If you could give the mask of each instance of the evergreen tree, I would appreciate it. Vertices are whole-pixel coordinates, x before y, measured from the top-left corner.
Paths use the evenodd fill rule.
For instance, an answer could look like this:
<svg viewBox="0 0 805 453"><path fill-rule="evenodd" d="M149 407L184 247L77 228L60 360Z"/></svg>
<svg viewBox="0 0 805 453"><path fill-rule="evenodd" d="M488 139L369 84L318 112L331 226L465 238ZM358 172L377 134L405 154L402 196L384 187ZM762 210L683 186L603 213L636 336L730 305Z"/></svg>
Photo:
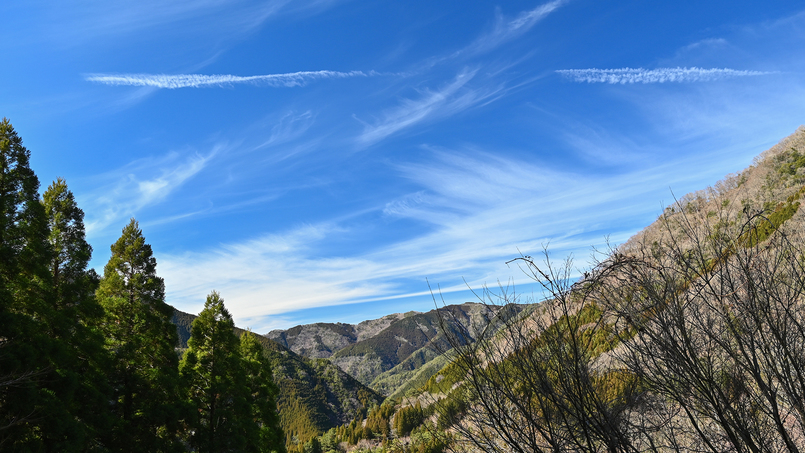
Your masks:
<svg viewBox="0 0 805 453"><path fill-rule="evenodd" d="M239 341L234 333L234 323L219 294L213 291L207 298L203 310L193 322L187 350L180 365L180 372L188 393L189 405L195 409L188 421L190 445L198 452L224 452L245 451L248 444L254 444L259 435L258 427L251 418L245 372L241 362Z"/></svg>
<svg viewBox="0 0 805 453"><path fill-rule="evenodd" d="M318 438L316 436L307 442L306 442L303 448L303 453L323 453L322 447L320 442Z"/></svg>
<svg viewBox="0 0 805 453"><path fill-rule="evenodd" d="M421 403L417 400L416 405L403 407L396 413L394 420L394 426L397 436L404 436L409 435L414 428L418 426L424 421L425 417L421 407Z"/></svg>
<svg viewBox="0 0 805 453"><path fill-rule="evenodd" d="M95 274L94 270L86 270L91 256L92 248L86 241L83 219L85 214L78 206L73 195L63 178L59 178L48 187L43 195L42 202L47 218L49 234L48 238L53 252L49 265L53 288L56 293L59 309L73 309L75 316L81 316L79 312L86 311L91 303L86 301L94 298ZM83 316L97 315L97 311Z"/></svg>
<svg viewBox="0 0 805 453"><path fill-rule="evenodd" d="M0 448L7 450L24 451L41 449L41 429L35 422L45 415L45 410L54 399L44 386L51 367L50 361L57 342L47 335L47 326L54 314L50 302L48 271L46 265L51 254L47 239L47 225L43 208L38 195L39 181L29 165L30 154L8 120L4 118L0 123Z"/></svg>
<svg viewBox="0 0 805 453"><path fill-rule="evenodd" d="M48 324L48 333L55 343L51 357L51 370L47 385L55 399L49 406L45 417L40 417L41 435L45 449L49 451L83 450L95 446L98 433L106 429L107 415L104 410L108 400L106 377L102 371L106 365L103 338L96 328L103 313L93 294L97 286L97 273L87 269L92 249L85 239L83 212L77 205L64 180L59 178L44 193L42 200L47 220L49 233L48 239L52 249L49 265L51 297L53 312Z"/></svg>
<svg viewBox="0 0 805 453"><path fill-rule="evenodd" d="M178 359L175 349L177 342L176 328L171 322L173 309L164 302L164 282L156 273L156 262L150 246L146 243L136 220L132 219L124 229L119 240L111 246L112 255L106 266L96 294L106 313L102 326L106 341L106 347L113 357L108 374L112 392L111 410L115 421L106 442L115 451L169 451L180 447L176 440L181 413L180 396L178 390Z"/></svg>
<svg viewBox="0 0 805 453"><path fill-rule="evenodd" d="M254 451L285 453L285 448L284 442L285 436L280 426L280 421L276 401L279 390L273 380L273 373L270 363L264 353L264 349L253 333L247 331L240 337L240 348L249 388L253 419L257 422L260 427L259 442L255 448L249 450Z"/></svg>

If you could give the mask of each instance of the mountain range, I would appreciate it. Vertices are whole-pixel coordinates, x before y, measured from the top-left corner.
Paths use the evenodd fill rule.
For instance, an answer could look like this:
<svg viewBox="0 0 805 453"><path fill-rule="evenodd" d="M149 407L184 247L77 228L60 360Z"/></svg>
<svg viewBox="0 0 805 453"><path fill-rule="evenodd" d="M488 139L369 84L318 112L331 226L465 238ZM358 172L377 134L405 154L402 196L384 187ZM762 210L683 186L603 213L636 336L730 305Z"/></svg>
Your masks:
<svg viewBox="0 0 805 453"><path fill-rule="evenodd" d="M356 324L320 323L301 325L285 330L275 330L258 337L272 363L275 381L281 390L277 401L282 426L288 443L298 443L335 427L365 416L371 407L378 406L388 397L397 398L423 384L447 363L443 354L450 347L441 329L462 333L467 342L496 315L510 316L519 312L522 307L513 306L502 312L500 308L477 303L465 303L432 310L426 313L414 312L394 314ZM175 310L173 320L176 325L181 348L186 348L194 315ZM244 331L236 328L236 334Z"/></svg>

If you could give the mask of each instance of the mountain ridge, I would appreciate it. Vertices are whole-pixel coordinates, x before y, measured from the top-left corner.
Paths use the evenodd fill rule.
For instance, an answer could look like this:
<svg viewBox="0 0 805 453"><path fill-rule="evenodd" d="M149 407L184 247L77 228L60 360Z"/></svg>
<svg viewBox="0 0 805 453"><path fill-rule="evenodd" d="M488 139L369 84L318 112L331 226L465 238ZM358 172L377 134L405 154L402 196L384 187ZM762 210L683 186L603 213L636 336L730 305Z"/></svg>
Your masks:
<svg viewBox="0 0 805 453"><path fill-rule="evenodd" d="M310 358L326 358L365 385L385 395L394 394L400 386L405 385L406 377L413 377L420 368L451 347L441 332L442 328L463 332L471 342L478 328L482 326L499 311L500 307L491 307L477 302L466 302L462 304L449 305L426 312L412 311L392 314L373 320L367 320L357 324L329 323L316 323L296 326L286 330L273 330L266 335L297 353ZM511 308L516 313L519 308Z"/></svg>

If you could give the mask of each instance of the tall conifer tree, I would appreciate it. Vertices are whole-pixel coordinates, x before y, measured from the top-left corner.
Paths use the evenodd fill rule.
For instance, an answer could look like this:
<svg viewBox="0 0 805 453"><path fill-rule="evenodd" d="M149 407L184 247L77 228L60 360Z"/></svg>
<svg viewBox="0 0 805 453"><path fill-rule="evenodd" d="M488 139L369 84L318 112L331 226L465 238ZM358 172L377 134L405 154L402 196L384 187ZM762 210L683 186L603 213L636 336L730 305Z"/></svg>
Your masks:
<svg viewBox="0 0 805 453"><path fill-rule="evenodd" d="M234 323L219 294L213 291L207 298L203 310L193 322L188 347L180 367L183 382L187 389L190 406L195 409L188 421L190 445L198 452L234 452L247 451L248 444L255 444L259 436L259 430L252 418L248 399L249 393L240 355L240 344L234 332Z"/></svg>
<svg viewBox="0 0 805 453"><path fill-rule="evenodd" d="M48 238L53 252L49 265L53 288L56 294L59 308L77 312L73 315L80 317L79 312L94 304L86 300L94 298L94 272L86 270L92 253L92 248L85 240L84 213L78 206L73 195L63 178L59 178L48 187L42 197L42 202L47 218L49 234Z"/></svg>
<svg viewBox="0 0 805 453"><path fill-rule="evenodd" d="M117 242L111 246L112 255L104 270L96 296L106 312L102 327L106 340L106 346L113 358L109 373L109 381L112 388L112 410L115 426L110 431L107 443L113 450L139 452L171 451L178 447L176 436L181 416L178 387L178 359L175 349L177 342L176 326L171 323L173 309L164 302L164 282L156 273L156 262L151 247L145 240L136 220L131 219Z"/></svg>
<svg viewBox="0 0 805 453"><path fill-rule="evenodd" d="M93 294L97 286L97 273L87 270L92 248L86 241L83 221L84 213L77 205L64 180L59 178L43 193L42 202L46 215L49 233L48 239L52 249L49 262L50 282L53 315L49 321L48 334L56 341L51 359L51 371L47 386L56 400L47 408L46 417L39 417L42 441L47 451L58 451L84 450L97 446L96 440L99 433L106 430L108 398L106 379L103 371L107 365L103 338L97 328L103 313Z"/></svg>
<svg viewBox="0 0 805 453"><path fill-rule="evenodd" d="M47 239L47 225L43 208L38 196L39 182L29 165L30 154L8 120L4 118L0 123L0 449L20 451L41 449L41 430L36 421L45 415L45 410L54 399L44 386L51 368L51 360L57 342L47 335L48 322L55 316L51 303L47 264L51 254Z"/></svg>

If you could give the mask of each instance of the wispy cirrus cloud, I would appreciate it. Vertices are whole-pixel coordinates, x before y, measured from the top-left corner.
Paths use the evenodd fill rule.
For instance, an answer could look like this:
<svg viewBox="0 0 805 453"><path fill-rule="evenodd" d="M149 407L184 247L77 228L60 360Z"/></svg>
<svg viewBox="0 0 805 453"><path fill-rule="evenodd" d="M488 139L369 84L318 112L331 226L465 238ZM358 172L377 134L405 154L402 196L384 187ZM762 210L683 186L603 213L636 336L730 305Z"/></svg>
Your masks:
<svg viewBox="0 0 805 453"><path fill-rule="evenodd" d="M191 33L194 37L213 36L230 40L251 32L278 15L290 15L301 16L317 14L336 5L341 0L173 0L168 2L157 0L123 0L112 2L100 0L77 0L64 4L55 4L41 13L51 26L44 34L58 40L63 45L76 45L102 37L115 38L121 35L128 35L140 37L166 33L176 33L185 36Z"/></svg>
<svg viewBox="0 0 805 453"><path fill-rule="evenodd" d="M101 213L87 220L86 227L89 235L99 234L112 223L135 215L143 208L161 202L172 192L203 170L212 158L227 146L219 143L206 156L195 153L189 156L183 156L176 152L172 152L160 158L152 159L140 159L121 168L101 176L100 179L106 181L98 185L98 189L91 193L81 203L88 207L88 212Z"/></svg>
<svg viewBox="0 0 805 453"><path fill-rule="evenodd" d="M524 11L511 19L507 19L499 15L496 21L494 28L489 32L484 34L467 47L457 52L454 56L465 53L472 54L476 54L486 52L526 32L530 29L538 22L546 17L568 2L568 0L556 0L543 4L533 9Z"/></svg>
<svg viewBox="0 0 805 453"><path fill-rule="evenodd" d="M632 68L608 69L579 69L557 70L556 72L576 82L619 84L631 84L702 82L713 81L731 78L776 74L775 72L765 71L739 70L724 68L713 68L709 69L696 67L685 68L678 67L676 68L660 68L656 69Z"/></svg>
<svg viewBox="0 0 805 453"><path fill-rule="evenodd" d="M499 86L473 89L465 86L476 76L477 70L464 69L449 83L435 91L426 90L420 99L405 99L396 107L385 111L382 119L372 124L366 124L363 132L359 135L357 140L360 145L370 145L380 141L393 134L427 120L451 115L480 104L490 102L503 88Z"/></svg>
<svg viewBox="0 0 805 453"><path fill-rule="evenodd" d="M428 295L426 277L446 294L467 289L464 280L473 288L511 279L519 285L530 282L518 269L507 267L504 262L519 252L536 254L550 241L551 252L563 256L571 253L584 258L592 244L602 245L607 233L615 243L625 240L660 208L655 202L658 193L667 195L667 183L678 183L673 167L679 162L646 171L581 178L576 174L553 170L538 163L476 150L433 150L427 161L398 166L403 176L421 189L378 207L390 222L397 218L429 225L423 233L360 251L347 250L323 255L320 245L368 233L355 223L348 227L337 221L300 226L278 234L272 234L241 242L221 245L202 251L160 256L160 273L167 279L169 302L184 311L198 312L206 294L214 288L224 295L239 325L249 325L259 331L267 330L272 317L302 309ZM361 321L348 318L344 313L341 322ZM628 216L632 219L624 226L623 217ZM292 324L271 326L288 328Z"/></svg>
<svg viewBox="0 0 805 453"><path fill-rule="evenodd" d="M501 80L500 75L519 62L491 65L487 62L476 65L474 69L462 68L453 79L434 90L430 89L420 90L421 96L417 99L403 99L398 106L385 109L378 120L364 122L364 131L358 136L357 141L360 146L367 146L381 141L394 134L423 122L446 117L473 107L486 104L504 96L510 89L507 85L508 80ZM427 72L438 64L453 63L489 52L503 44L524 34L540 21L571 0L554 0L528 10L522 11L514 17L505 17L499 13L492 29L482 34L467 45L452 53L427 59L422 66ZM475 79L474 86L467 85ZM416 71L407 75L417 75Z"/></svg>
<svg viewBox="0 0 805 453"><path fill-rule="evenodd" d="M221 75L186 74L87 74L84 80L114 86L128 86L151 87L165 89L213 87L229 86L235 84L251 84L260 86L281 87L294 87L303 86L312 81L316 80L374 76L380 74L374 71L365 72L361 71L342 72L337 71L322 70L318 71L302 71L291 73L272 74L251 76Z"/></svg>
<svg viewBox="0 0 805 453"><path fill-rule="evenodd" d="M681 51L689 51L694 49L698 49L706 47L714 48L715 47L722 47L730 44L726 39L722 38L707 38L692 43L682 48Z"/></svg>

